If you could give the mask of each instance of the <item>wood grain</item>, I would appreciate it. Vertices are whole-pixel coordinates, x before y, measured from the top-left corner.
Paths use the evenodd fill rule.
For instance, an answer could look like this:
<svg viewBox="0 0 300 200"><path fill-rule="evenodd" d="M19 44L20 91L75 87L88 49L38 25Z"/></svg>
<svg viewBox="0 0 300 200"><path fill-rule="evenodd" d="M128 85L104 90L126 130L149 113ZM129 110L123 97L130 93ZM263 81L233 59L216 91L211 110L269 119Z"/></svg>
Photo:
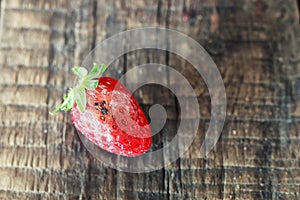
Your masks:
<svg viewBox="0 0 300 200"><path fill-rule="evenodd" d="M76 1L42 0L0 0L1 9L0 40L0 134L0 199L300 199L300 192L300 85L300 34L297 1L289 0L259 0L255 1L219 0L188 0L112 1L80 0ZM178 56L169 53L152 50L140 50L129 53L116 60L111 67L115 69L122 69L120 75L136 65L154 62L169 65L187 77L195 91L199 101L201 117L198 134L189 150L177 161L161 170L142 174L125 173L109 168L91 156L84 147L71 123L69 113L60 113L53 117L48 114L61 99L66 90L74 85L74 77L70 72L71 67L80 64L91 49L99 42L108 37L125 30L144 26L159 26L171 28L183 32L203 45L216 63L224 81L227 97L227 119L220 139L213 151L205 158L200 158L199 149L203 139L203 135L209 124L210 112L210 100L208 91L202 78L189 63ZM174 136L178 122L178 110L174 94L165 88L148 86L140 89L134 94L146 111L155 102L166 106L168 113L168 123L156 138L154 148L158 148L165 144ZM165 77L168 84L179 84L174 80ZM187 95L182 90L180 95ZM191 118L195 117L191 111Z"/></svg>

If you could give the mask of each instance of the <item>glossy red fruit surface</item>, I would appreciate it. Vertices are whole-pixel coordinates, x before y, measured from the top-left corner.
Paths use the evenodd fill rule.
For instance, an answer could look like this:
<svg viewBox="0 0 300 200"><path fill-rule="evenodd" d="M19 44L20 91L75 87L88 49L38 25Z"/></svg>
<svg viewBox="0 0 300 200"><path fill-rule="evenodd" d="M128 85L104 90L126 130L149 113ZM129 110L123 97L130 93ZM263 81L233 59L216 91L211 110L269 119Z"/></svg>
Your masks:
<svg viewBox="0 0 300 200"><path fill-rule="evenodd" d="M143 154L150 148L152 143L151 130L145 115L135 99L125 86L113 78L107 77L101 77L98 82L98 87L94 90L85 90L86 94L87 102L84 112L80 112L76 104L71 111L72 121L77 130L80 132L91 141L101 148L109 152L126 156L135 156Z"/></svg>

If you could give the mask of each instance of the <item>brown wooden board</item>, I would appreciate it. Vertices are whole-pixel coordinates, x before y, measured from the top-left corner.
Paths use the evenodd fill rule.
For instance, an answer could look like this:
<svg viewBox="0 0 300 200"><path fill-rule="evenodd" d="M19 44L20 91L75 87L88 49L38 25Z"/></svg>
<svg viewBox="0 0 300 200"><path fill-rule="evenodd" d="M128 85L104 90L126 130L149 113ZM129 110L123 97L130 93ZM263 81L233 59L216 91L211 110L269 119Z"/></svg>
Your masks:
<svg viewBox="0 0 300 200"><path fill-rule="evenodd" d="M139 1L69 0L64 1L56 0L0 0L1 9L0 18L0 135L0 199L257 199L300 199L300 44L299 11L296 0L143 0ZM182 157L163 169L148 173L134 174L122 172L106 167L86 150L79 138L68 113L62 112L53 117L48 114L61 100L63 95L75 82L70 68L75 65L80 65L87 54L100 42L106 38L122 31L143 26L158 26L170 28L185 33L204 46L217 65L225 84L227 99L227 117L222 134L216 146L206 158L199 158L199 148L203 140L203 135L209 124L210 110L210 97L204 81L188 62L176 55L162 51L148 50L139 50L126 54L114 62L111 67L115 69L121 69L119 76L136 65L154 62L169 65L177 70L187 78L194 89L199 102L201 117L198 134L192 145ZM175 96L166 88L146 86L133 93L145 111L155 102L166 106L168 113L168 122L155 141L161 144L171 139L176 130L178 110ZM169 84L179 84L174 80L165 77ZM180 95L187 95L182 90Z"/></svg>

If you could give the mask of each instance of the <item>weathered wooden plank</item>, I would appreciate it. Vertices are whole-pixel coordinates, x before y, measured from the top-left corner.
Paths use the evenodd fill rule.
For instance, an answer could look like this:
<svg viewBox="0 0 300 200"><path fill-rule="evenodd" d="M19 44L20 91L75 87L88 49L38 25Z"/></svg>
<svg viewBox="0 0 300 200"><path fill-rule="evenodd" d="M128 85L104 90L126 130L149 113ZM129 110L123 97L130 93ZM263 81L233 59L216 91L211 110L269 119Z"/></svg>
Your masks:
<svg viewBox="0 0 300 200"><path fill-rule="evenodd" d="M46 106L47 100L48 92L47 88L43 87L31 86L11 86L1 85L0 88L1 92L3 92L7 95L1 96L0 101L1 105L10 104L22 105L35 106L39 106L43 107ZM32 94L35 92L39 94L36 98L32 99Z"/></svg>
<svg viewBox="0 0 300 200"><path fill-rule="evenodd" d="M33 122L45 119L45 116L47 113L45 109L41 108L26 106L26 107L18 105L1 105L0 108L0 114L1 112L0 118L2 125L7 126L15 125L15 124L27 122Z"/></svg>
<svg viewBox="0 0 300 200"><path fill-rule="evenodd" d="M1 65L7 65L15 67L17 66L38 67L46 67L49 65L48 60L48 56L49 52L48 49L38 49L40 50L30 49L10 48L5 48L1 49L0 61ZM3 76L5 75L0 75Z"/></svg>
<svg viewBox="0 0 300 200"><path fill-rule="evenodd" d="M2 36L2 40L1 47L4 48L15 48L13 47L21 48L30 49L28 48L35 49L41 49L49 46L50 44L50 31L41 30L35 29L13 29L4 27L6 28L6 33Z"/></svg>
<svg viewBox="0 0 300 200"><path fill-rule="evenodd" d="M3 26L4 28L8 27L13 28L23 28L44 29L49 30L49 25L50 25L54 28L59 29L63 29L65 24L64 23L66 22L60 19L64 16L64 13L58 12L50 12L46 12L43 10L20 9L11 9L7 8L5 11L4 21L3 22Z"/></svg>
<svg viewBox="0 0 300 200"><path fill-rule="evenodd" d="M39 1L1 0L2 39L0 38L1 95L0 118L0 199L299 199L300 176L299 165L299 86L299 48L300 40L297 19L295 15L295 1L273 1L269 0L249 1L210 1L206 0L138 1L51 1L43 0ZM215 60L225 83L228 104L227 119L222 135L216 146L206 158L200 158L199 149L204 139L204 134L208 127L210 114L210 98L206 87L201 77L188 63L178 56L164 52L152 50L132 52L116 60L111 66L118 76L137 65L153 62L169 65L177 70L187 78L195 90L199 102L201 117L198 133L192 145L182 158L163 169L154 172L142 174L133 174L121 172L105 167L102 162L95 160L85 149L72 125L68 114L61 113L54 117L48 116L48 111L56 105L68 88L74 86L74 76L70 75L72 65L79 65L90 50L100 41L123 30L150 25L168 27L184 32L203 45ZM154 139L153 151L168 143L176 135L177 120L176 102L174 95L164 88L146 86L138 90L135 95L146 111L152 103L160 103L167 108L169 118L165 127ZM165 79L167 83L179 86L179 95L190 96L181 90L177 79ZM191 119L196 116L191 112Z"/></svg>
<svg viewBox="0 0 300 200"><path fill-rule="evenodd" d="M53 10L63 9L67 7L69 3L68 1L60 2L62 1L57 0L49 1L45 0L39 1L38 2L34 0L25 1L19 0L12 0L5 2L6 4L6 8L15 9L29 9L27 8L34 9Z"/></svg>

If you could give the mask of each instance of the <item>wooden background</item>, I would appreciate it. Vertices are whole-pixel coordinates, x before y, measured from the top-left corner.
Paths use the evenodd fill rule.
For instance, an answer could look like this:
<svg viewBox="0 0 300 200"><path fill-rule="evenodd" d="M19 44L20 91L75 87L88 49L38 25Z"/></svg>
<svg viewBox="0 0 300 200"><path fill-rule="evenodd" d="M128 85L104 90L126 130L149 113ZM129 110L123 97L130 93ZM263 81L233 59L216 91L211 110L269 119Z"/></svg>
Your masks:
<svg viewBox="0 0 300 200"><path fill-rule="evenodd" d="M0 0L1 9L0 50L0 113L0 199L300 199L300 40L299 15L296 0L122 0L118 1L90 0ZM171 65L187 77L196 91L201 109L201 119L198 135L190 149L178 160L168 167L151 173L137 174L124 173L104 166L86 151L73 127L68 113L61 113L52 118L48 113L61 99L66 90L74 84L74 78L70 72L71 67L80 64L88 53L97 43L110 36L124 30L143 26L158 26L167 27L183 32L198 41L212 56L220 71L225 84L228 101L227 119L220 139L216 146L205 159L197 157L203 133L209 124L209 113L210 101L208 92L201 77L196 75L190 65L182 59L164 52L146 51L135 51L117 60L111 67L119 66L119 75L135 64L154 62ZM140 89L135 95L145 110L153 103L161 103L168 108L168 122L155 142L159 146L164 144L175 132L177 113L175 96L163 87L153 88L149 86ZM176 81L169 80L169 84L176 84Z"/></svg>

